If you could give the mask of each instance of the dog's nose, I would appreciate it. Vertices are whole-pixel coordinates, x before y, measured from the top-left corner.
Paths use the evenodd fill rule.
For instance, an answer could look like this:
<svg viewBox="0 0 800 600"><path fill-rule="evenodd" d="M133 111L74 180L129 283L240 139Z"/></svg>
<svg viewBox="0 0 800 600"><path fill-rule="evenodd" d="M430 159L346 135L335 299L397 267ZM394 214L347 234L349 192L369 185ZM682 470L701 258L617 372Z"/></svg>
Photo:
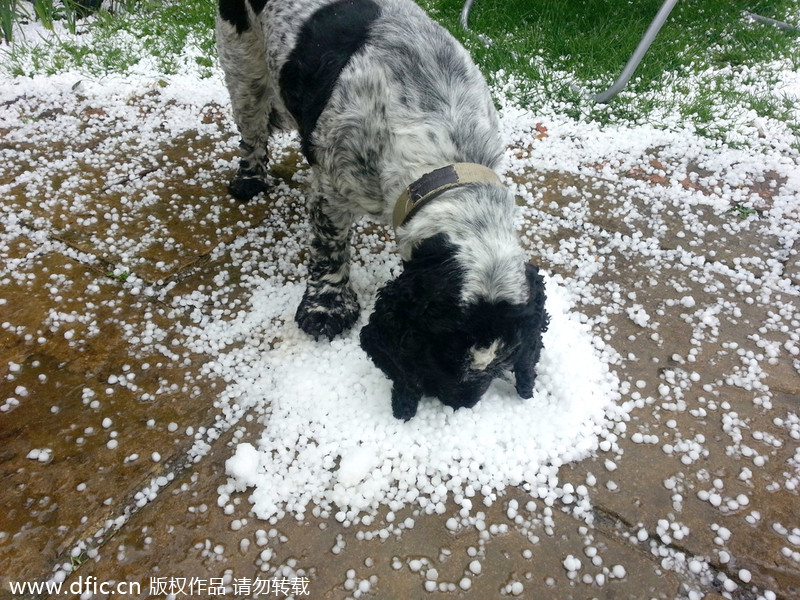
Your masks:
<svg viewBox="0 0 800 600"><path fill-rule="evenodd" d="M491 378L468 384L461 384L444 391L438 396L443 403L456 409L461 408L470 408L474 407L484 394L491 383Z"/></svg>

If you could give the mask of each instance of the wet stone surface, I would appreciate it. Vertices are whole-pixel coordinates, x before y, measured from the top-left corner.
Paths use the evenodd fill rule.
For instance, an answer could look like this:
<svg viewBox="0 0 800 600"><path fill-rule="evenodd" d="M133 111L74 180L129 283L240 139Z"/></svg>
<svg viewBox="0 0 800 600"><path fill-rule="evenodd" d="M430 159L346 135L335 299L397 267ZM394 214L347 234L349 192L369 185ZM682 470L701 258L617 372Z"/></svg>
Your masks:
<svg viewBox="0 0 800 600"><path fill-rule="evenodd" d="M184 318L179 313L125 290L118 281L61 254L49 252L18 266L3 287L2 378L0 382L2 457L0 468L5 483L1 571L32 580L50 576L60 560L68 560L78 540L93 538L100 530L116 528L114 521L142 501L144 490L184 461L195 440L189 432L214 425L215 415L203 390L214 384L204 379L202 390L195 376L204 360L169 339L147 340L148 330L154 322L168 327ZM103 543L102 536L86 544Z"/></svg>
<svg viewBox="0 0 800 600"><path fill-rule="evenodd" d="M251 441L258 425L248 424L220 440L219 446L198 466L173 483L173 489L138 513L113 540L114 551L95 561L88 561L81 570L102 580L112 580L116 574L137 571L147 583L163 581L166 586L179 573L204 573L231 581L309 577L309 597L339 599L350 598L355 590L362 589L367 597L413 598L428 593L470 598L496 597L500 590L523 588L523 597L550 598L581 597L588 593L605 593L612 597L675 596L679 582L638 550L611 534L596 531L568 515L531 500L526 493L512 489L501 501L465 517L451 504L444 515L429 515L408 509L397 513L384 511L372 518L346 528L334 520L312 517L300 522L289 516L267 523L248 516L246 494L238 494L231 500L235 508L227 515L216 508L217 484L229 452L230 440ZM569 555L580 560L582 566L570 573L562 563ZM614 560L622 561L629 571L625 578L614 577Z"/></svg>
<svg viewBox="0 0 800 600"><path fill-rule="evenodd" d="M226 464L240 443L256 444L273 417L269 406L230 396L233 384L248 378L241 364L224 370L224 355L209 356L199 342L207 329L238 318L264 298L263 278L284 273L286 287L302 286L307 231L303 187L308 174L290 137L279 139L271 193L243 206L228 199L224 187L235 166L235 138L228 114L216 104L195 107L164 99L157 92L101 101L69 94L52 104L24 98L5 106L21 123L2 131L0 242L0 597L47 597L46 592L11 595L11 581L128 582L142 586L132 597L157 598L190 585L222 585L225 597L244 598L243 581L259 579L299 586L270 597L321 598L707 598L795 598L800 588L800 449L799 313L795 243L787 233L798 215L776 209L794 181L772 170L744 180L661 149L570 170L539 172L533 164L512 161L520 208L519 230L528 256L561 282L587 326L604 342L627 410L601 434L596 455L561 467L556 475L457 501L385 507L343 523L336 511L310 506L301 520L289 511L261 521L252 511L251 489L230 493ZM381 226L359 223L354 233L354 262L361 266L369 255L392 251L391 233ZM267 355L282 344L255 327L217 343ZM758 210L742 218L729 209L756 199ZM270 316L294 336L289 312Z"/></svg>
<svg viewBox="0 0 800 600"><path fill-rule="evenodd" d="M168 103L151 106L142 103L142 98L130 98L131 106L143 105L137 120L130 121L78 97L75 108L32 115L21 105L18 118L35 120L36 145L11 131L5 143L5 153L26 159L10 161L22 170L9 180L6 204L31 228L49 231L49 235L124 272L133 272L149 283L166 280L208 253L220 242L228 241L263 219L268 209L262 198L243 205L228 197L226 190L227 179L219 173L234 172L235 138L221 127L220 107L210 106L198 111ZM37 165L55 164L51 175L42 177ZM187 119L192 119L192 130L186 131ZM180 184L165 187L165 180ZM57 119L58 132L52 127Z"/></svg>

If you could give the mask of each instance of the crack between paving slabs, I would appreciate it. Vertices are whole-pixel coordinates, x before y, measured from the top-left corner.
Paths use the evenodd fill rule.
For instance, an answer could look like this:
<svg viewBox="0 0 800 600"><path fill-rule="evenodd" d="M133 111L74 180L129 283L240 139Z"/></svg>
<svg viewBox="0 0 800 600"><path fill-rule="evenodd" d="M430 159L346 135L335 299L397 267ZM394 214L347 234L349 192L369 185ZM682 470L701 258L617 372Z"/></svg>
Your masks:
<svg viewBox="0 0 800 600"><path fill-rule="evenodd" d="M210 454L215 443L224 443L223 435L238 425L253 409L244 410L234 421L219 421L220 428L214 426L218 421L215 415L214 424L206 428L207 434L203 440L198 440L184 453L164 462L160 472L151 473L149 483L144 483L131 492L121 505L121 509L110 513L108 517L96 520L94 524L95 533L88 537L68 544L64 544L59 548L57 560L61 564L71 561L76 551L79 557L90 549L100 549L109 544L133 517L152 503L157 501L174 483L178 481L196 465ZM68 573L67 578L79 572L84 562L82 562ZM213 430L218 434L212 440L208 433ZM163 476L167 481L160 486L158 480ZM206 448L202 450L202 443L206 444ZM111 521L110 527L105 525Z"/></svg>
<svg viewBox="0 0 800 600"><path fill-rule="evenodd" d="M222 435L237 425L251 409L244 411L233 421L220 420L216 413L208 424L202 425L207 433L203 440L196 440L185 452L175 456L165 462L161 468L148 474L149 481L145 480L129 493L128 497L121 502L117 510L112 510L105 516L96 520L88 529L94 529L95 533L86 538L63 543L57 549L56 564L73 563L74 558L81 555L88 549L98 549L110 542L132 517L149 504L154 501L177 480L209 453L215 442L221 439ZM85 266L102 277L109 279L107 267L113 266L108 262L85 252L50 231L48 239L63 244L64 248L54 250L69 260ZM189 271L182 279L188 278L195 273L199 262L207 262L213 248L188 265L182 268L180 272ZM35 242L35 233L40 230L23 221L22 225L27 231L21 232L29 239ZM173 310L170 304L154 296L147 296L143 301ZM65 247L91 259L83 260L64 252ZM68 577L80 570L81 563L69 572ZM166 477L166 482L162 485L157 485L160 477ZM212 430L218 434L213 440L209 435ZM204 451L198 442L204 443L208 446ZM171 278L158 287L165 287ZM125 286L124 282L118 282L123 289ZM259 225L266 217L253 226ZM146 499L143 503L141 497Z"/></svg>
<svg viewBox="0 0 800 600"><path fill-rule="evenodd" d="M690 581L700 589L707 593L719 591L719 587L714 585L720 573L734 580L738 578L738 574L734 569L723 564L711 557L707 557L695 554L689 549L674 542L666 543L657 535L651 534L648 530L646 540L640 540L648 543L648 547L644 548L638 544L631 543L630 539L637 539L638 526L625 519L622 515L608 508L596 505L591 508L594 518L593 527L599 531L616 539L647 559L654 562L658 562L658 556L652 553L652 545L681 553L689 560L695 559L707 566L710 572L712 583L708 584L702 581L699 574L672 570L684 581ZM781 568L774 563L766 563L755 561L768 572L787 573L793 572ZM779 600L789 600L788 597L779 594L775 597Z"/></svg>

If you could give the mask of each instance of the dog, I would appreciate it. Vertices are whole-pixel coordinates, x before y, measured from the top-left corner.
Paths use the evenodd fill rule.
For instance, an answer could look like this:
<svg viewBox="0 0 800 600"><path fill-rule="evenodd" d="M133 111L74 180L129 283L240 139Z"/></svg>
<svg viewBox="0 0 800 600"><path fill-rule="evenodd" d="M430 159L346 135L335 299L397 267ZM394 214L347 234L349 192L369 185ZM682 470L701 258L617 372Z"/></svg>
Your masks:
<svg viewBox="0 0 800 600"><path fill-rule="evenodd" d="M531 398L547 319L543 278L535 266L527 264L514 227L515 199L495 173L504 151L497 114L485 80L463 47L411 0L219 0L216 28L219 57L241 141L241 159L228 191L243 202L268 189L268 137L274 129L298 130L301 150L312 169L310 217L312 233L307 286L294 318L301 329L315 338L332 338L356 324L360 304L349 282L350 232L353 219L364 215L394 223L396 240L404 272L379 290L374 310L359 336L362 349L392 382L392 412L397 419L413 418L423 395L434 396L455 409L474 406L494 379L513 369L518 396Z"/></svg>

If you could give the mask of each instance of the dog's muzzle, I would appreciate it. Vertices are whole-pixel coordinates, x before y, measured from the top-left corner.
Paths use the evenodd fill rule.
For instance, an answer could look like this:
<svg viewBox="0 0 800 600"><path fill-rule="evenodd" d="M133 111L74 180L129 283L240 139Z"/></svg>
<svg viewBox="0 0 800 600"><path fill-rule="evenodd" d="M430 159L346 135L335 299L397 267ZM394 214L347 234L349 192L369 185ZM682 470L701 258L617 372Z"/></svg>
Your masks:
<svg viewBox="0 0 800 600"><path fill-rule="evenodd" d="M471 184L484 184L503 185L495 172L488 167L474 163L455 163L427 173L409 185L398 198L395 204L392 221L395 230L408 222L421 207L447 190Z"/></svg>

